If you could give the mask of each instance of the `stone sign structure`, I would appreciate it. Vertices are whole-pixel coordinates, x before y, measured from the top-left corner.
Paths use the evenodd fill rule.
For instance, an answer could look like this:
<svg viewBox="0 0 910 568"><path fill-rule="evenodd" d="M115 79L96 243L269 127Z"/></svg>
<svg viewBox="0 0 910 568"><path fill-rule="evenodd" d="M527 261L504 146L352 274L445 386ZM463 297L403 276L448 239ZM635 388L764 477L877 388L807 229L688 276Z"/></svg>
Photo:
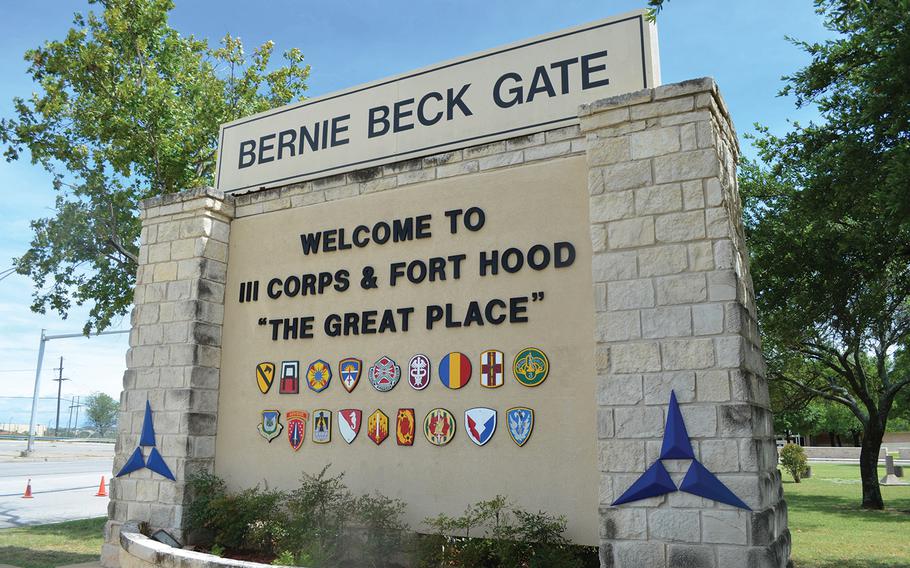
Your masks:
<svg viewBox="0 0 910 568"><path fill-rule="evenodd" d="M103 564L130 564L129 551L120 547L119 530L125 523L142 522L184 538L187 475L211 470L239 489L267 480L271 487L293 487L300 474L333 464L355 492L377 491L408 502L407 521L417 531L428 514L461 512L468 504L503 493L526 508L567 515L570 539L599 546L602 566L784 567L790 546L736 182L737 140L726 107L711 78L666 85L591 92L572 122L479 144L465 141L440 152L315 178L301 169L300 180L255 191L226 193L206 187L143 202L140 258L115 467ZM160 457L175 480L161 474Z"/></svg>

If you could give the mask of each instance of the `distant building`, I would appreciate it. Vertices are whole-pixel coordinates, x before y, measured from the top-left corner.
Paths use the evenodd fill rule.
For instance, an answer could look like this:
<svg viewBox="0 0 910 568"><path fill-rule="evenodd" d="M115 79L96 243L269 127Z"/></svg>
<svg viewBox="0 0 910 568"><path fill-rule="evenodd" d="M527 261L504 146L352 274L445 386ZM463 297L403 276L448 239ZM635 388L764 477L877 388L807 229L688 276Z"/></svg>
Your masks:
<svg viewBox="0 0 910 568"><path fill-rule="evenodd" d="M0 423L0 434L28 434L29 430L29 424ZM39 424L36 424L36 436L45 436L47 431L47 426Z"/></svg>

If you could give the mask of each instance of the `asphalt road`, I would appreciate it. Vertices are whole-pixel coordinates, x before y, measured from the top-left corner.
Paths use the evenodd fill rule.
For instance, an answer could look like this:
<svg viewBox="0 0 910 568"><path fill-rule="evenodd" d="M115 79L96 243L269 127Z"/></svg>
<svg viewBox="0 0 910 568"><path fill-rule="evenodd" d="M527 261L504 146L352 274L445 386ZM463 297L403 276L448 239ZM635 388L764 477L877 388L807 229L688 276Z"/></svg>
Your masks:
<svg viewBox="0 0 910 568"><path fill-rule="evenodd" d="M0 528L40 524L103 516L107 514L108 497L95 497L102 475L108 480L112 470L113 445L92 444L92 447L61 443L39 443L33 458L14 458L13 454L18 455L18 443L2 441L0 445ZM31 479L33 499L22 499L27 482Z"/></svg>

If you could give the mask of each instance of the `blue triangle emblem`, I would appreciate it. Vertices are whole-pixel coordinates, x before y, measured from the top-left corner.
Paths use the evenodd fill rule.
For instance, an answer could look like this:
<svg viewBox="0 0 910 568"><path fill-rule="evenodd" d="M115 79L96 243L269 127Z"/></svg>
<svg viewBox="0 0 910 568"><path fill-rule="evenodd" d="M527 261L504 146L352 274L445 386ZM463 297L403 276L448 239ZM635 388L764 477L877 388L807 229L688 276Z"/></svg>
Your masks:
<svg viewBox="0 0 910 568"><path fill-rule="evenodd" d="M746 510L752 510L742 501L713 474L697 461L693 460L680 486L681 491L723 503Z"/></svg>
<svg viewBox="0 0 910 568"><path fill-rule="evenodd" d="M674 391L671 391L671 394L661 451L659 459L695 459L694 454L689 437Z"/></svg>
<svg viewBox="0 0 910 568"><path fill-rule="evenodd" d="M152 417L152 413L149 401L147 400L142 430L140 439L139 446L155 446L155 435Z"/></svg>
<svg viewBox="0 0 910 568"><path fill-rule="evenodd" d="M117 478L137 470L142 469L145 465L141 450L138 446L133 453L121 469L116 475Z"/></svg>
<svg viewBox="0 0 910 568"><path fill-rule="evenodd" d="M150 470L159 474L173 481L176 481L174 475L164 461L163 458L156 448L153 448L149 456L146 466Z"/></svg>
<svg viewBox="0 0 910 568"><path fill-rule="evenodd" d="M621 504L658 496L677 491L676 487L665 468L660 461L656 461L639 478L617 499L611 504L614 506Z"/></svg>

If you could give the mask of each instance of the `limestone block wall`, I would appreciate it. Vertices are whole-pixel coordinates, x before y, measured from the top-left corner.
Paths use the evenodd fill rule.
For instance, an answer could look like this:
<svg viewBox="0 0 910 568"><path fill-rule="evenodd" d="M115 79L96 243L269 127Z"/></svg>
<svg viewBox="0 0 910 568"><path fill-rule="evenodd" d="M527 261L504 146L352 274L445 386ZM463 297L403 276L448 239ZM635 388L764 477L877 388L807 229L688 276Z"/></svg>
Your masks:
<svg viewBox="0 0 910 568"><path fill-rule="evenodd" d="M619 567L782 567L788 563L790 544L770 412L736 181L737 141L727 109L712 79L697 79L598 101L580 108L582 133L587 137L591 233L595 250L592 269L595 283L601 519L601 564ZM617 506L610 506L659 456L671 389L676 393L697 459L753 510L746 511L680 492ZM677 487L690 464L690 460L663 461Z"/></svg>
<svg viewBox="0 0 910 568"><path fill-rule="evenodd" d="M147 401L152 405L157 449L178 481L171 481L145 468L121 478L113 477L102 558L104 566L118 566L120 525L129 520L146 522L152 527L166 529L179 539L183 539L182 522L186 476L194 471L210 470L214 460L224 295L230 224L235 207L214 189L199 189L147 200L142 209L141 243L130 338L113 472L117 473L138 445Z"/></svg>

